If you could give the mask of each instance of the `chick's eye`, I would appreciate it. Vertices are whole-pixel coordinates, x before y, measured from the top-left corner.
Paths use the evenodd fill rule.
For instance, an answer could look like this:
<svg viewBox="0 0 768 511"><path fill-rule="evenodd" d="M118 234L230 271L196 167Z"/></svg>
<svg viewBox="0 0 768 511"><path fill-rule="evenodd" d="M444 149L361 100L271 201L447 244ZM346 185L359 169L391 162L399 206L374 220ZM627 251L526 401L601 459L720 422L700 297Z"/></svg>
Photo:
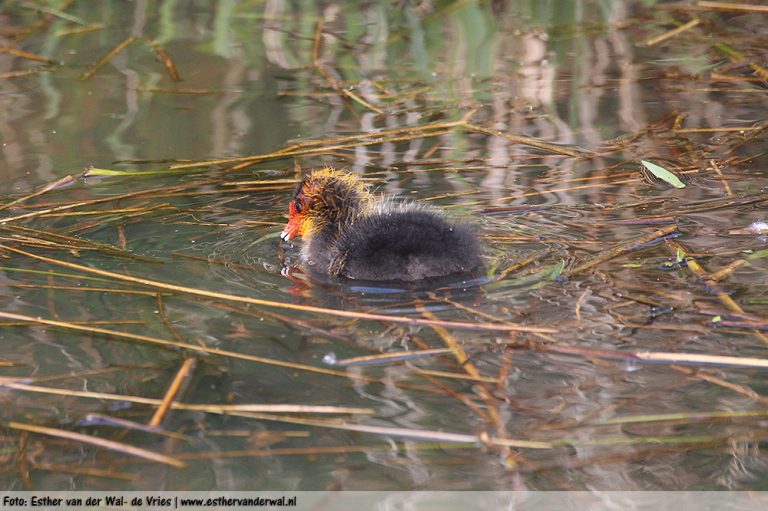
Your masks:
<svg viewBox="0 0 768 511"><path fill-rule="evenodd" d="M298 201L297 200L294 204L295 211L300 214L303 208L302 203Z"/></svg>

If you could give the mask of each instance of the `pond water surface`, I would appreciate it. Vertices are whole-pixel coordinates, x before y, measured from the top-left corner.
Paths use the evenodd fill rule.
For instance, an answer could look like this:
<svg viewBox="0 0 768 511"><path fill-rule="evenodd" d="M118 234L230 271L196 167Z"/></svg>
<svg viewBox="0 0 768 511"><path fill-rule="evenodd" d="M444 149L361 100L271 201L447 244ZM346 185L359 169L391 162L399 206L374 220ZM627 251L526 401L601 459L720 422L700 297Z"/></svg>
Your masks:
<svg viewBox="0 0 768 511"><path fill-rule="evenodd" d="M766 143L767 13L648 1L517 1L289 2L279 1L74 1L34 3L3 2L0 26L7 47L0 55L0 166L0 314L4 489L325 490L639 490L762 489L768 486L768 468L762 455L768 390L764 360L768 347ZM368 179L376 193L430 203L475 223L486 247L482 271L413 285L314 279L298 270L300 239L284 244L279 237L296 180L311 169L326 165L346 168ZM165 455L159 460L57 435L64 430ZM685 187L676 188L643 167L645 159L678 175ZM286 411L221 407L257 404L345 407ZM155 415L174 378L181 382L174 409ZM345 358L412 352L373 363L339 364Z"/></svg>

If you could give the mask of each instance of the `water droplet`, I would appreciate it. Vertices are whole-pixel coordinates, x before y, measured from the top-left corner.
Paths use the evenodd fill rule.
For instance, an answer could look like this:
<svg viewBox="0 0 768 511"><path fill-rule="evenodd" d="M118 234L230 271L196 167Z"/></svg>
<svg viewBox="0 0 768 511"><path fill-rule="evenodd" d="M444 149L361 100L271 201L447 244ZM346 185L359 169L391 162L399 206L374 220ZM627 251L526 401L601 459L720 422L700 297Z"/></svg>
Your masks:
<svg viewBox="0 0 768 511"><path fill-rule="evenodd" d="M627 372L635 372L640 370L642 366L638 363L636 361L630 360L631 361L626 361L624 365L624 370Z"/></svg>

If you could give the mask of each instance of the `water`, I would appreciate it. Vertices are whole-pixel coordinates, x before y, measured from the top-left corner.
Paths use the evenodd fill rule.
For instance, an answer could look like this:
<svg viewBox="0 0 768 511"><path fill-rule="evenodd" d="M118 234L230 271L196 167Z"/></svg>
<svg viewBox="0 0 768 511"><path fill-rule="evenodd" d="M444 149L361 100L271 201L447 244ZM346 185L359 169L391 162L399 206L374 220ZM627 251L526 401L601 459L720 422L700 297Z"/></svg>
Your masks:
<svg viewBox="0 0 768 511"><path fill-rule="evenodd" d="M119 171L165 171L170 164L268 153L293 144L370 133L370 143L336 141L294 158L271 158L241 170L228 163L185 172L88 177L0 211L0 220L29 213L36 216L2 223L0 244L63 262L171 285L289 305L291 309L148 287L6 250L0 267L2 312L83 327L2 325L2 376L22 379L2 391L2 420L79 432L173 456L189 464L183 470L77 442L7 428L3 442L9 461L1 476L8 489L272 489L276 490L503 489L763 489L767 479L760 453L764 416L737 414L764 409L765 379L761 369L642 362L626 356L636 352L672 352L762 358L766 336L754 329L717 327L714 318L749 320L760 327L766 302L764 234L753 227L764 222L765 85L741 59L730 63L722 43L762 63L765 47L754 42L765 22L760 15L684 10L647 2L405 2L399 9L389 2L306 2L300 6L271 0L244 2L73 2L60 13L44 15L27 5L4 4L4 35L17 38L42 18L44 25L13 45L61 64L44 72L0 79L3 205L88 166ZM484 271L412 285L313 279L298 272L298 244L279 241L297 171L327 164L347 168L367 177L378 194L423 200L476 222L486 244ZM177 400L189 404L300 404L367 408L374 413L344 416L350 425L392 428L389 433L341 430L315 422L328 417L308 414L284 420L172 409L162 423L167 436L86 419L92 412L147 425L156 407L129 402L131 396L161 398L187 356L198 360ZM450 122L468 115L474 126L596 154L577 158L466 127L392 140L387 130ZM328 360L459 345L483 382L452 353L344 368ZM297 306L487 325L471 330L339 317ZM680 227L670 242L654 237L583 272L570 271L617 246L674 223ZM544 442L545 448L513 448L447 441L440 432ZM652 160L679 175L687 187L677 190L642 172L639 159ZM643 42L697 15L707 22L651 47ZM138 38L86 81L79 77L130 34ZM557 334L504 333L486 326L501 321L557 330ZM45 64L6 54L0 55L0 75ZM154 54L149 37L169 53L183 81L175 84ZM97 333L95 327L180 343L182 348ZM710 274L737 263L716 285L692 271L690 256ZM248 356L342 372L335 375L259 362ZM41 213L44 209L141 192L118 200ZM317 68L311 59L319 16L325 20ZM626 417L682 414L676 417L629 421ZM84 392L81 396L51 394L50 388ZM413 438L413 430L436 432L433 438ZM219 356L215 348L244 356Z"/></svg>

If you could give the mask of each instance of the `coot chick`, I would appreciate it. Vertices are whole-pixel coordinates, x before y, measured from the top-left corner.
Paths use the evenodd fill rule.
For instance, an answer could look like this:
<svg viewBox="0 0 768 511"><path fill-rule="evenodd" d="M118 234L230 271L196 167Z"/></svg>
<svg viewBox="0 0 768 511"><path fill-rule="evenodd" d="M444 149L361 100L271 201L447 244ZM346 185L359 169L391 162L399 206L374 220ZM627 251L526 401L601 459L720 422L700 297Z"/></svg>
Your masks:
<svg viewBox="0 0 768 511"><path fill-rule="evenodd" d="M410 203L399 203L392 200L376 200L365 185L355 174L326 167L314 171L297 186L289 207L289 220L280 237L286 241L298 236L303 236L302 258L307 269L313 272L356 279L379 281L399 280L412 281L470 271L481 264L481 249L473 226L451 220L441 211L431 207Z"/></svg>

